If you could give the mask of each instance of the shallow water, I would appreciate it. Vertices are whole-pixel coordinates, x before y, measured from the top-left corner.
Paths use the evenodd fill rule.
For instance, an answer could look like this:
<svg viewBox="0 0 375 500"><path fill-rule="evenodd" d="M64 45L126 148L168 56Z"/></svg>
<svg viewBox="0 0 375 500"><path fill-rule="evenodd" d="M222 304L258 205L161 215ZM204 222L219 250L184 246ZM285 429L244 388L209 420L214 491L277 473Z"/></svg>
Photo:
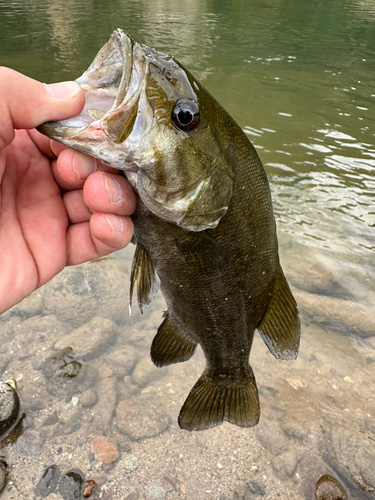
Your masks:
<svg viewBox="0 0 375 500"><path fill-rule="evenodd" d="M176 421L182 403L204 367L202 353L182 365L156 370L149 360L149 347L165 305L159 295L144 316L127 317L127 284L132 248L118 253L115 261L104 261L70 269L1 318L1 379L18 378L18 390L25 414L23 438L0 449L9 467L9 481L2 499L34 498L34 489L46 466L57 464L63 472L78 467L87 478L98 478L98 498L147 498L228 499L257 498L313 499L315 483L326 473L338 479L351 499L375 499L375 244L375 121L375 6L370 0L341 0L302 2L296 0L220 1L115 1L89 0L3 1L0 5L0 63L47 82L75 78L83 72L114 29L121 26L137 40L177 56L233 116L256 147L269 176L279 236L281 260L300 307L303 326L300 356L296 362L275 361L257 337L250 357L260 391L262 418L257 428L243 430L227 424L198 434L179 430ZM44 367L47 355L68 345L75 347L72 356L83 365L77 378L60 378ZM96 436L115 437L119 458L107 466L92 450ZM81 341L94 325L86 324L96 316L104 318L100 324L106 344ZM124 405L131 410L124 423ZM26 446L31 439L41 447ZM48 498L62 498L55 491Z"/></svg>

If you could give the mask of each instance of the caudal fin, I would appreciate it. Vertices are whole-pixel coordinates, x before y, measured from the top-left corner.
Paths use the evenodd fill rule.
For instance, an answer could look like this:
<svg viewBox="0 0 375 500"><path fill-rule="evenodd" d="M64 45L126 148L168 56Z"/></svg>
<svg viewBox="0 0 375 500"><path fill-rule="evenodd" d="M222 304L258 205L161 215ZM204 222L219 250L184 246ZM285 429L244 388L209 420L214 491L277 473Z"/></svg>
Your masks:
<svg viewBox="0 0 375 500"><path fill-rule="evenodd" d="M204 430L218 425L225 421L232 423L241 427L250 427L254 426L258 423L260 415L260 410L257 387L252 370L248 377L244 379L232 381L221 380L218 382L209 378L205 371L191 391L182 408L178 420L179 426L183 429L191 431L194 430Z"/></svg>

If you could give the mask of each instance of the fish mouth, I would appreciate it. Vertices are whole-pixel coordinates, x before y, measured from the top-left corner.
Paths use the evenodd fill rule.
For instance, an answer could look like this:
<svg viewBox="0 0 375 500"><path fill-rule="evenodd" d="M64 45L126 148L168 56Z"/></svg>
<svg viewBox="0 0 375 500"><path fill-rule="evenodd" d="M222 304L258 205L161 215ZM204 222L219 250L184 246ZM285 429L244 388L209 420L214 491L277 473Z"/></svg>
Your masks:
<svg viewBox="0 0 375 500"><path fill-rule="evenodd" d="M114 141L114 135L118 132L114 126L113 116L121 109L122 115L121 126L128 120L126 114L135 114L130 109L136 104L140 89L140 81L144 73L142 61L141 47L133 42L132 38L121 30L117 29L112 34L110 39L101 49L88 69L76 81L85 92L85 106L79 115L65 120L48 122L38 127L39 131L51 138L85 152L92 153L90 147L82 143L92 142L98 136L96 140L103 139L103 134L110 140ZM128 110L124 109L124 101L130 101L131 105Z"/></svg>

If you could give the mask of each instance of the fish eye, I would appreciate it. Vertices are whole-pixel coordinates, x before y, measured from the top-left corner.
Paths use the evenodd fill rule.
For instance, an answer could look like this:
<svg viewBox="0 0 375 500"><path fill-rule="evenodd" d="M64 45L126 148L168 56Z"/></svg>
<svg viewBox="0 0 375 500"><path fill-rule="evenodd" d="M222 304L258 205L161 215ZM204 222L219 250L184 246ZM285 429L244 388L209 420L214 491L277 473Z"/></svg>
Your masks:
<svg viewBox="0 0 375 500"><path fill-rule="evenodd" d="M172 120L175 125L179 128L183 130L194 130L199 123L200 119L200 115L198 105L194 101L188 100L180 101L177 102L172 112Z"/></svg>

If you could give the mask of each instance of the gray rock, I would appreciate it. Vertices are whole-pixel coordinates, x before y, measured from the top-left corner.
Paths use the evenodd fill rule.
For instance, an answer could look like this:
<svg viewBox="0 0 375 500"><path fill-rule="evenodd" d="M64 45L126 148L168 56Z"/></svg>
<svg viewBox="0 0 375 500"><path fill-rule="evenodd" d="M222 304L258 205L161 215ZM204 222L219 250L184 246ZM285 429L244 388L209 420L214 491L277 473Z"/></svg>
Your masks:
<svg viewBox="0 0 375 500"><path fill-rule="evenodd" d="M119 431L127 435L133 440L140 440L157 435L165 431L169 425L169 420L163 409L156 405L151 401L147 399L138 398L120 401L116 409L117 427Z"/></svg>
<svg viewBox="0 0 375 500"><path fill-rule="evenodd" d="M236 487L236 488L233 493L232 500L252 500L253 496L250 492L250 491L247 485L243 485Z"/></svg>
<svg viewBox="0 0 375 500"><path fill-rule="evenodd" d="M40 453L45 443L46 437L44 430L28 429L19 437L15 445L15 448L18 453L25 456L38 456Z"/></svg>
<svg viewBox="0 0 375 500"><path fill-rule="evenodd" d="M121 462L122 467L124 468L127 473L133 472L133 471L137 469L138 465L138 460L136 456L131 455L124 458Z"/></svg>
<svg viewBox="0 0 375 500"><path fill-rule="evenodd" d="M145 357L138 362L133 372L132 377L132 382L136 385L140 387L145 387L165 376L166 376L168 372L168 368L157 368L152 362L150 358Z"/></svg>
<svg viewBox="0 0 375 500"><path fill-rule="evenodd" d="M254 495L265 496L266 492L266 487L262 482L254 480L249 483L248 484L249 491Z"/></svg>
<svg viewBox="0 0 375 500"><path fill-rule="evenodd" d="M16 422L19 412L20 407L20 403L19 398L16 391L8 383L4 382L0 382L0 436L6 433L12 426Z"/></svg>
<svg viewBox="0 0 375 500"><path fill-rule="evenodd" d="M70 500L77 499L81 498L83 487L84 480L84 476L82 472L78 469L73 469L66 472L61 478L59 486L59 492L64 500Z"/></svg>
<svg viewBox="0 0 375 500"><path fill-rule="evenodd" d="M369 493L375 494L375 451L374 440L371 441L365 433L359 432L354 429L338 426L332 427L332 442L334 455L332 458L337 465L338 471L343 468L353 482L361 489Z"/></svg>
<svg viewBox="0 0 375 500"><path fill-rule="evenodd" d="M115 323L111 320L99 317L94 317L91 321L74 330L69 334L57 340L54 345L54 349L61 350L68 347L72 347L77 358L83 360L90 360L102 354L111 344L114 341L117 329Z"/></svg>
<svg viewBox="0 0 375 500"><path fill-rule="evenodd" d="M49 426L53 425L57 423L59 419L58 416L57 411L54 411L53 413L48 416L45 420L42 425L45 426Z"/></svg>
<svg viewBox="0 0 375 500"><path fill-rule="evenodd" d="M28 296L19 303L13 307L9 310L14 314L23 317L30 317L38 315L42 311L43 297L44 291L42 287L42 289L36 290Z"/></svg>
<svg viewBox="0 0 375 500"><path fill-rule="evenodd" d="M67 268L48 283L45 287L44 293L43 310L45 314L54 314L62 321L77 327L87 322L94 316L108 317L115 321L123 320L128 314L128 271L125 262L115 257L109 257L77 266Z"/></svg>
<svg viewBox="0 0 375 500"><path fill-rule="evenodd" d="M51 465L45 469L42 476L36 486L34 491L37 496L44 498L55 491L58 481L60 477L60 468L56 465Z"/></svg>
<svg viewBox="0 0 375 500"><path fill-rule="evenodd" d="M283 452L272 459L271 464L274 471L279 478L285 480L289 478L293 475L296 470L297 466L297 457L294 451L290 450L290 451Z"/></svg>
<svg viewBox="0 0 375 500"><path fill-rule="evenodd" d="M112 367L114 374L117 378L121 378L127 375L131 372L138 361L139 357L135 350L133 346L129 345L119 347L116 345L112 352L105 355L103 359L108 365Z"/></svg>
<svg viewBox="0 0 375 500"><path fill-rule="evenodd" d="M5 467L1 461L0 463L0 494L2 493L6 485L8 476L8 473Z"/></svg>
<svg viewBox="0 0 375 500"><path fill-rule="evenodd" d="M165 488L162 486L155 484L153 484L149 486L147 495L146 500L163 500L165 497L167 492Z"/></svg>
<svg viewBox="0 0 375 500"><path fill-rule="evenodd" d="M96 385L96 389L98 396L98 402L95 407L93 411L95 417L99 420L100 424L103 429L105 434L109 436L110 430L110 425L115 411L117 400L117 381L115 377L111 377L109 378L99 379Z"/></svg>
<svg viewBox="0 0 375 500"><path fill-rule="evenodd" d="M257 427L256 432L256 436L261 445L275 456L279 454L287 449L289 444L288 436L275 421L263 419Z"/></svg>
<svg viewBox="0 0 375 500"><path fill-rule="evenodd" d="M62 336L66 334L67 329L54 315L44 316L37 315L26 319L17 325L14 330L14 334L20 347L18 351L20 360L26 359L29 357L34 356L36 352L44 346L52 343L56 337Z"/></svg>
<svg viewBox="0 0 375 500"><path fill-rule="evenodd" d="M94 388L90 388L85 391L81 393L79 397L79 401L83 407L89 407L94 405L98 402L98 398L97 393Z"/></svg>
<svg viewBox="0 0 375 500"><path fill-rule="evenodd" d="M307 450L300 458L298 466L299 482L298 481L301 497L308 499L314 499L314 495L316 484L321 476L328 473L334 474L330 467L323 461L321 457L312 450L307 448Z"/></svg>
<svg viewBox="0 0 375 500"><path fill-rule="evenodd" d="M56 437L64 435L69 435L77 431L81 428L82 424L82 410L79 408L74 412L68 420L59 424L54 433Z"/></svg>

